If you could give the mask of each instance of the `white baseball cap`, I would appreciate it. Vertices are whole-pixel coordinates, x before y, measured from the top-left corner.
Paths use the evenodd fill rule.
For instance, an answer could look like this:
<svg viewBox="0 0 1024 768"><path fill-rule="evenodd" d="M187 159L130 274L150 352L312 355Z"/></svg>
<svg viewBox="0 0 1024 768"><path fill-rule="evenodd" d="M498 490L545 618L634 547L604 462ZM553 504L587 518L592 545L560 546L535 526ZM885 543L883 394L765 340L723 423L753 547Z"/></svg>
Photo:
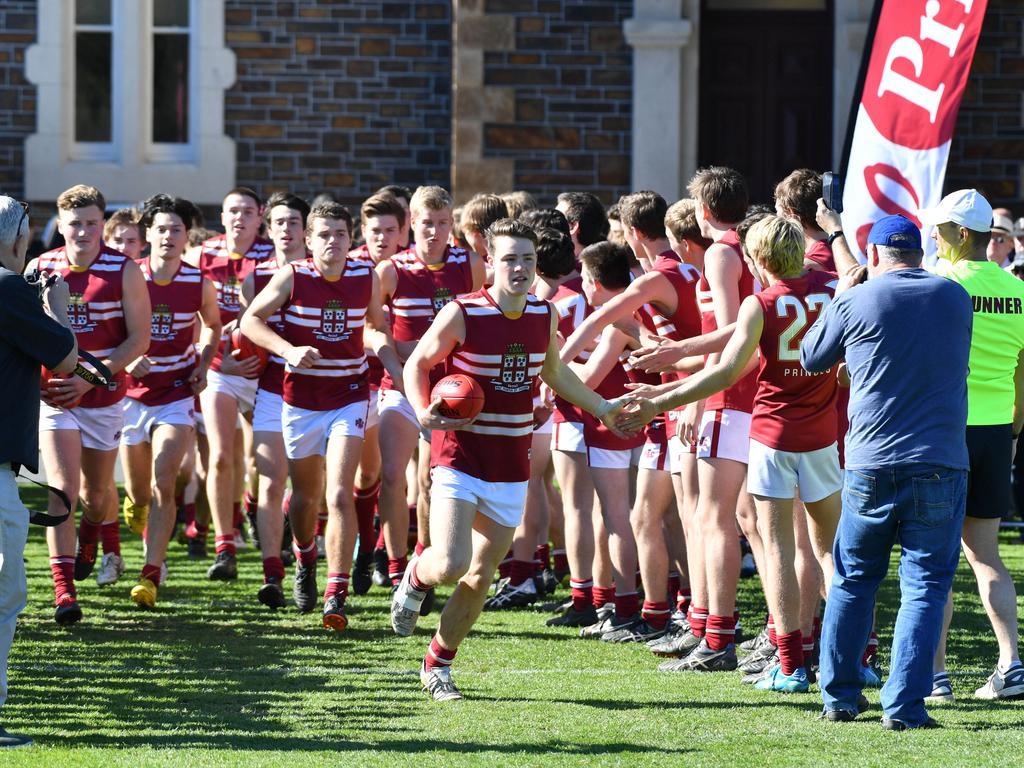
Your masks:
<svg viewBox="0 0 1024 768"><path fill-rule="evenodd" d="M937 206L918 210L918 217L923 225L937 225L949 222L955 223L970 230L980 232L989 232L993 222L993 210L989 202L976 189L962 189L951 193L943 198Z"/></svg>

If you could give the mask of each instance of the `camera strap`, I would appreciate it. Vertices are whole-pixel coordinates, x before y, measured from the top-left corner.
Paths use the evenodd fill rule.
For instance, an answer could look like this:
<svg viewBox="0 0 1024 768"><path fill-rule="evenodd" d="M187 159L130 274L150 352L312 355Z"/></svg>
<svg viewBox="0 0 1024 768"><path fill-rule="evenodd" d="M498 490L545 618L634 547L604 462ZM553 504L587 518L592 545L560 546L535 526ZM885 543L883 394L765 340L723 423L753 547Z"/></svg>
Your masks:
<svg viewBox="0 0 1024 768"><path fill-rule="evenodd" d="M72 374L78 376L94 386L101 387L108 387L113 376L108 367L92 354L84 350L79 349L78 353L80 357L97 370L91 370L80 363L77 364Z"/></svg>
<svg viewBox="0 0 1024 768"><path fill-rule="evenodd" d="M62 523L70 517L72 505L68 496L63 490L53 487L25 476L20 475L20 470L17 476L27 480L40 487L45 488L52 494L59 498L67 511L62 515L52 515L47 512L37 511L30 512L30 523L36 525L47 527L54 527Z"/></svg>

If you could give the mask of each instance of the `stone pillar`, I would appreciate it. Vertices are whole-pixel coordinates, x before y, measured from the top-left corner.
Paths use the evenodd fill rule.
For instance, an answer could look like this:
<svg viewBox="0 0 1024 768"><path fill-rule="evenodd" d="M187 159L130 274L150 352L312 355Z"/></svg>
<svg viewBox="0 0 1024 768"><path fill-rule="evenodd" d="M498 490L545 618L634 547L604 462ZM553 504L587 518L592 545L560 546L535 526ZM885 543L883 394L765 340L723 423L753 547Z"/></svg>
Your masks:
<svg viewBox="0 0 1024 768"><path fill-rule="evenodd" d="M485 14L483 0L454 0L452 17L453 23L452 164L451 169L452 193L457 205L463 203L476 193L510 190L514 189L514 161L509 158L485 158L483 152L483 127L485 122L513 123L515 118L515 94L511 87L484 86L484 51L506 51L515 49L515 20L511 15Z"/></svg>
<svg viewBox="0 0 1024 768"><path fill-rule="evenodd" d="M633 50L632 189L650 189L658 192L671 202L679 198L696 163L696 72L692 71L693 56L684 58L683 51L691 39L693 26L688 19L682 18L683 0L636 0L634 17L624 22L624 37Z"/></svg>

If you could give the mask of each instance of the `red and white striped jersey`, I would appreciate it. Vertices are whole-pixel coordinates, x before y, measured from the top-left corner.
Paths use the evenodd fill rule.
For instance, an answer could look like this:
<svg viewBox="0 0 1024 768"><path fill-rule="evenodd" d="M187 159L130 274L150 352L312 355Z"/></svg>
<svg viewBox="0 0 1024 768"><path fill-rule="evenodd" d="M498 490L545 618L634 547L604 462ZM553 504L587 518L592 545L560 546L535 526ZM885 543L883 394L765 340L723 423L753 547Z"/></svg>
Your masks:
<svg viewBox="0 0 1024 768"><path fill-rule="evenodd" d="M379 390L385 372L385 368L378 358L370 349L366 350L368 366L367 382L371 390ZM364 244L357 248L350 250L348 254L348 258L367 262L372 266L376 266L366 245ZM385 313L390 325L390 312L389 307L385 306Z"/></svg>
<svg viewBox="0 0 1024 768"><path fill-rule="evenodd" d="M283 324L282 337L294 346L313 346L322 356L310 369L295 368L285 363L282 398L291 405L310 410L331 410L368 398L363 335L366 311L371 298L373 278L371 265L361 261L347 260L342 274L336 279L327 279L319 272L313 259L290 263L294 281L290 298L281 309Z"/></svg>
<svg viewBox="0 0 1024 768"><path fill-rule="evenodd" d="M705 411L728 409L751 413L753 408L753 401L757 386L757 372L754 370L731 387L708 398L705 403ZM748 269L744 260L738 235L735 230L730 230L716 242L730 247L738 258L742 270L738 285L738 296L740 301L755 293L755 279ZM708 333L718 328L714 312L713 296L707 278L701 276L697 293L702 322L702 333Z"/></svg>
<svg viewBox="0 0 1024 768"><path fill-rule="evenodd" d="M516 319L508 318L484 289L456 300L463 313L466 329L465 341L452 352L445 362L444 374L460 373L474 378L486 394L483 410L471 424L460 430L448 432L434 430L432 435L431 465L449 467L487 482L524 482L530 477L529 455L533 433L533 393L535 382L543 367L551 336L552 306L530 294L523 313Z"/></svg>
<svg viewBox="0 0 1024 768"><path fill-rule="evenodd" d="M604 424L590 413L583 411L584 437L587 447L610 450L629 450L643 444L645 432L639 432L632 436L620 437L611 432ZM592 388L605 399L614 399L626 393L626 384L635 380L627 370L624 360L628 359L629 349L620 354L619 360L600 383ZM642 371L635 371L642 374Z"/></svg>
<svg viewBox="0 0 1024 768"><path fill-rule="evenodd" d="M123 271L130 259L119 252L102 244L98 255L86 269L72 269L64 247L42 254L38 259L38 269L44 272L60 274L68 285L70 296L68 307L68 317L80 349L88 352L101 359L107 357L126 340L128 334L123 311ZM126 394L126 376L123 371L115 374L108 388L93 388L84 395L78 407L104 407L119 402Z"/></svg>
<svg viewBox="0 0 1024 768"><path fill-rule="evenodd" d="M202 277L198 268L182 263L169 282L162 284L153 279L150 257L145 257L138 262L146 281L152 307L151 340L146 356L151 363L149 374L139 379L127 376L127 396L148 405L160 405L189 398L193 394L188 379L197 364L197 355L193 341L198 312L202 305Z"/></svg>
<svg viewBox="0 0 1024 768"><path fill-rule="evenodd" d="M268 357L268 361L259 379L259 388L278 395L282 394L284 367L284 359L271 353ZM254 285L254 296L259 294L266 286L279 268L276 260L271 259L257 265L253 273ZM267 324L279 335L283 336L284 328L281 311L278 310L267 318Z"/></svg>
<svg viewBox="0 0 1024 768"><path fill-rule="evenodd" d="M242 284L247 276L261 263L274 258L274 244L267 240L258 236L245 254L229 252L225 234L206 240L202 245L199 260L199 267L203 275L213 283L217 292L217 300L223 326L236 319L240 311L239 298ZM219 371L224 343L227 338L227 331L223 336L210 369Z"/></svg>
<svg viewBox="0 0 1024 768"><path fill-rule="evenodd" d="M422 337L438 313L448 302L473 290L473 278L469 251L448 245L443 262L429 266L420 259L413 247L390 258L396 272L396 285L389 302L393 336L396 341L415 341ZM390 377L385 373L381 382L381 390L393 389ZM431 385L441 378L440 372L431 372Z"/></svg>
<svg viewBox="0 0 1024 768"><path fill-rule="evenodd" d="M557 331L564 340L568 339L573 333L594 310L587 300L582 290L582 280L575 287L566 282L560 285L552 298L552 302L558 315ZM553 423L562 423L569 422L578 423L584 421L584 412L572 404L556 395L554 402ZM589 359L591 353L589 349L583 349L571 362L583 364Z"/></svg>

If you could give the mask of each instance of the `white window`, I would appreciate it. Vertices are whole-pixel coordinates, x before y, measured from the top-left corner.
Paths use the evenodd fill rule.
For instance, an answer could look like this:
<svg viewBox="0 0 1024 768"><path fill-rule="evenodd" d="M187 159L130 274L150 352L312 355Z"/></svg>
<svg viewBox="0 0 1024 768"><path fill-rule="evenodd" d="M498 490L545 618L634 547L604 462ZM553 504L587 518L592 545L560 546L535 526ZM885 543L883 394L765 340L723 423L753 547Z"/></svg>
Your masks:
<svg viewBox="0 0 1024 768"><path fill-rule="evenodd" d="M224 91L235 82L235 55L224 46L224 0L38 0L38 42L27 50L26 77L38 87L37 130L26 142L26 197L48 201L73 184L86 183L99 187L109 200L136 201L160 191L187 197L199 203L216 203L235 182L235 147L223 130Z"/></svg>

